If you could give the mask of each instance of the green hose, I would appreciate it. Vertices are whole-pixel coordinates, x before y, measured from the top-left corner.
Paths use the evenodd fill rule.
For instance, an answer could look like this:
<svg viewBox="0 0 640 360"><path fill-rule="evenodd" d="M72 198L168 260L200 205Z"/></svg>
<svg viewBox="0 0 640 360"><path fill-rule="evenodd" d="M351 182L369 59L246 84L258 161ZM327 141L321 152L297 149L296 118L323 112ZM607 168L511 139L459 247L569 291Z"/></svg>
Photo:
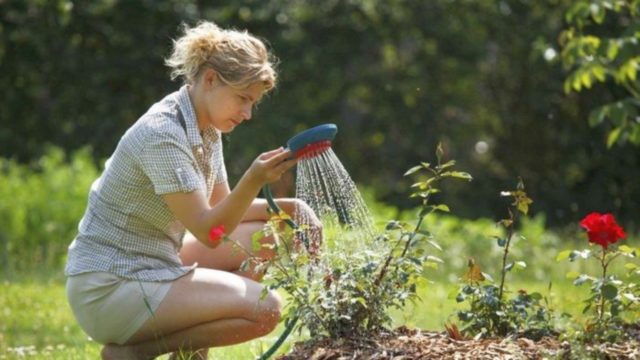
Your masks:
<svg viewBox="0 0 640 360"><path fill-rule="evenodd" d="M297 322L298 318L297 316L285 321L285 329L273 345L265 352L261 356L256 359L258 360L267 360L277 351L291 333ZM268 204L272 211L279 214L282 211L273 198L273 196L269 185L268 184L263 187L263 192ZM298 225L291 219L286 219L285 222L294 230L298 230ZM308 239L305 234L301 234L303 243L308 251L309 245Z"/></svg>

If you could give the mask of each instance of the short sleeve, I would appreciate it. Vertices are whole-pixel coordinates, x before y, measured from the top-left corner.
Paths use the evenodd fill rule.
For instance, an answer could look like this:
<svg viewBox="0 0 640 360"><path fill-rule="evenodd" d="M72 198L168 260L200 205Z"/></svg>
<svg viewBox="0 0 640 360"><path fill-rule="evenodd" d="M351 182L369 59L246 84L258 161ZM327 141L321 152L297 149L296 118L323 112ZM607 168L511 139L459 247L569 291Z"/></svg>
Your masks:
<svg viewBox="0 0 640 360"><path fill-rule="evenodd" d="M200 187L200 178L195 167L195 160L192 153L187 144L186 135L183 140L178 136L169 132L155 132L146 142L140 154L140 163L143 170L153 185L155 193L159 195L178 192L190 192L195 190Z"/></svg>

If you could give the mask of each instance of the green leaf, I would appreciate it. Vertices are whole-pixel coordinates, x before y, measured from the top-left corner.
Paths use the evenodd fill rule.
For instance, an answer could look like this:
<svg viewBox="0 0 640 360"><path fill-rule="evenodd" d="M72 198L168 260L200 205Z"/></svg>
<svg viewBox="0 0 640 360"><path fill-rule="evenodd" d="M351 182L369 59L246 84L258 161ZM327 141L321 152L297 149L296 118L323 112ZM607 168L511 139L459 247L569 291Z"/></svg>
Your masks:
<svg viewBox="0 0 640 360"><path fill-rule="evenodd" d="M589 7L593 20L598 24L602 24L605 18L606 13L606 9L598 4L596 3L592 3Z"/></svg>
<svg viewBox="0 0 640 360"><path fill-rule="evenodd" d="M618 40L613 39L608 42L607 52L607 56L608 60L613 61L617 56L620 48L620 44Z"/></svg>
<svg viewBox="0 0 640 360"><path fill-rule="evenodd" d="M422 165L418 165L411 168L404 173L404 176L407 176L412 174L418 171L424 167Z"/></svg>
<svg viewBox="0 0 640 360"><path fill-rule="evenodd" d="M583 274L581 274L574 280L573 284L577 286L581 285L587 281L591 279L591 277L587 275Z"/></svg>
<svg viewBox="0 0 640 360"><path fill-rule="evenodd" d="M438 143L436 151L436 156L439 164L441 161L442 157L444 153L443 147L442 146L442 142Z"/></svg>
<svg viewBox="0 0 640 360"><path fill-rule="evenodd" d="M606 105L597 108L591 111L589 117L589 124L591 127L595 127L603 122L608 113L608 108Z"/></svg>
<svg viewBox="0 0 640 360"><path fill-rule="evenodd" d="M570 254L571 254L572 250L565 250L558 253L558 254L556 258L556 262L557 260L558 262L566 259L569 258Z"/></svg>
<svg viewBox="0 0 640 360"><path fill-rule="evenodd" d="M511 263L507 264L504 268L505 271L509 271L513 268L514 264L512 261Z"/></svg>
<svg viewBox="0 0 640 360"><path fill-rule="evenodd" d="M610 300L614 299L617 295L618 294L618 290L614 285L608 284L606 285L605 285L601 288L602 294L604 298Z"/></svg>
<svg viewBox="0 0 640 360"><path fill-rule="evenodd" d="M402 229L402 223L396 220L392 220L386 223L385 230L388 231L393 230Z"/></svg>
<svg viewBox="0 0 640 360"><path fill-rule="evenodd" d="M580 273L576 271L569 271L568 273L567 271L566 278L569 279L575 279L579 277L580 275Z"/></svg>
<svg viewBox="0 0 640 360"><path fill-rule="evenodd" d="M543 296L538 292L534 292L528 295L535 300L539 301L543 299Z"/></svg>
<svg viewBox="0 0 640 360"><path fill-rule="evenodd" d="M591 250L587 249L580 251L573 250L575 251L571 251L570 257L570 261L575 261L577 258L588 259L592 254Z"/></svg>
<svg viewBox="0 0 640 360"><path fill-rule="evenodd" d="M637 269L638 267L638 265L631 263L627 263L623 266L627 269L631 271L633 271Z"/></svg>
<svg viewBox="0 0 640 360"><path fill-rule="evenodd" d="M462 179L465 180L470 181L472 180L472 176L469 173L457 171L449 171L451 172L446 172L441 175L444 176Z"/></svg>
<svg viewBox="0 0 640 360"><path fill-rule="evenodd" d="M434 210L438 210L444 212L450 212L450 210L448 206L444 204L440 204L435 206L434 205Z"/></svg>
<svg viewBox="0 0 640 360"><path fill-rule="evenodd" d="M426 260L432 262L439 263L443 263L445 262L441 259L437 257L429 255Z"/></svg>
<svg viewBox="0 0 640 360"><path fill-rule="evenodd" d="M262 245L259 241L265 237L265 235L264 230L260 230L252 234L251 239L252 249L254 252L258 252L261 249Z"/></svg>
<svg viewBox="0 0 640 360"><path fill-rule="evenodd" d="M443 170L447 168L455 165L456 163L456 161L454 160L450 160L444 164L436 166L436 169Z"/></svg>
<svg viewBox="0 0 640 360"><path fill-rule="evenodd" d="M516 267L522 269L526 268L527 266L526 262L522 261L516 261L515 264Z"/></svg>
<svg viewBox="0 0 640 360"><path fill-rule="evenodd" d="M580 79L581 85L582 83L585 87L586 89L591 88L592 82L591 72L583 71L581 73Z"/></svg>
<svg viewBox="0 0 640 360"><path fill-rule="evenodd" d="M606 70L602 65L598 64L595 64L590 68L592 76L601 82L604 82L606 78Z"/></svg>
<svg viewBox="0 0 640 360"><path fill-rule="evenodd" d="M625 245L620 245L617 249L623 253L630 254L635 254L635 249L629 246Z"/></svg>
<svg viewBox="0 0 640 360"><path fill-rule="evenodd" d="M260 230L255 232L251 235L251 245L252 249L255 245L253 244L257 243L260 244L260 240L266 236L264 232L264 230Z"/></svg>
<svg viewBox="0 0 640 360"><path fill-rule="evenodd" d="M412 183L411 188L418 188L422 190L427 189L427 187L428 187L426 182L417 182L413 184Z"/></svg>
<svg viewBox="0 0 640 360"><path fill-rule="evenodd" d="M432 240L427 240L428 243L437 249L441 251L443 250L441 246L436 242Z"/></svg>
<svg viewBox="0 0 640 360"><path fill-rule="evenodd" d="M421 208L421 209L418 216L421 218L426 216L433 212L434 210L433 206L425 206Z"/></svg>
<svg viewBox="0 0 640 360"><path fill-rule="evenodd" d="M494 280L490 274L483 272L482 271L482 275L486 278L485 279L491 282L494 282Z"/></svg>
<svg viewBox="0 0 640 360"><path fill-rule="evenodd" d="M609 133L607 137L607 147L610 148L613 146L613 145L618 139L621 133L622 127L618 127L609 132Z"/></svg>

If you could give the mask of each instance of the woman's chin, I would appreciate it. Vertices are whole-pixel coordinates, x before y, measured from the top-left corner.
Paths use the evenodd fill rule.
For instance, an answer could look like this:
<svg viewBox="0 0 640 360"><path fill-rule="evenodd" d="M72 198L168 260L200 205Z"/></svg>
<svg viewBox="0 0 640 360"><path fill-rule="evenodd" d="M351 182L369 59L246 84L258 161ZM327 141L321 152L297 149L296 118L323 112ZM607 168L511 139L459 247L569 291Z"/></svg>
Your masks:
<svg viewBox="0 0 640 360"><path fill-rule="evenodd" d="M228 133L232 132L235 128L235 126L227 126L223 128L216 128L222 133Z"/></svg>

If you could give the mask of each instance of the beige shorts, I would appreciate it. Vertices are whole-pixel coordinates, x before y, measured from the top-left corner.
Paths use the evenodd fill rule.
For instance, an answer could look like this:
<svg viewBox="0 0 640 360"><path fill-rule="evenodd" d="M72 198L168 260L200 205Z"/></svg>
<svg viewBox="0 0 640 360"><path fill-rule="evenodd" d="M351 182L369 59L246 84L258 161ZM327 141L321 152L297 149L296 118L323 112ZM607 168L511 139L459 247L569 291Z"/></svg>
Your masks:
<svg viewBox="0 0 640 360"><path fill-rule="evenodd" d="M107 272L91 272L68 277L66 287L67 297L74 315L82 329L94 340L103 344L124 344L155 312L170 288L173 282L145 282L123 279Z"/></svg>

